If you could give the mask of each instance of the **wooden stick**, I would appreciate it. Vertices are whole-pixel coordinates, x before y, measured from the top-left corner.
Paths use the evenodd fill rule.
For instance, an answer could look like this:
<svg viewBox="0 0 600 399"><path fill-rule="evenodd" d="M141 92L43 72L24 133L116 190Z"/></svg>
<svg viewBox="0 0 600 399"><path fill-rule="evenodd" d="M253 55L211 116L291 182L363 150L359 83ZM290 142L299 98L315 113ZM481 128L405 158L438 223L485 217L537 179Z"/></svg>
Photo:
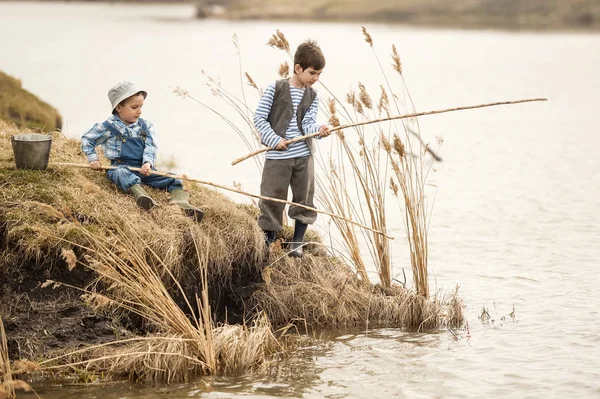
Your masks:
<svg viewBox="0 0 600 399"><path fill-rule="evenodd" d="M497 102L468 106L464 106L440 110L428 111L396 116L387 117L360 122L343 125L332 128L329 132L332 132L343 129L375 123L393 120L429 115L451 112L456 111L480 108L501 105L515 104L528 102L547 101L547 98L534 98L532 99L527 99L511 101ZM275 148L265 147L232 161L232 165L235 165L245 160L254 156L273 149ZM309 135L300 136L290 140L286 140L285 143L287 145L320 135L320 133L307 134Z"/></svg>
<svg viewBox="0 0 600 399"><path fill-rule="evenodd" d="M290 205L294 205L299 207L327 215L336 218L341 219L362 228L384 236L389 239L394 239L394 237L359 223L351 219L335 214L304 205L284 200L254 194L246 192L233 188L210 182L164 172L155 171L151 171L151 175L156 175L195 182L233 192L262 200L282 203ZM90 168L89 164L59 162L51 164L53 165L71 167ZM101 170L109 170L118 168L118 166L101 166ZM141 168L127 166L128 169L139 172Z"/></svg>

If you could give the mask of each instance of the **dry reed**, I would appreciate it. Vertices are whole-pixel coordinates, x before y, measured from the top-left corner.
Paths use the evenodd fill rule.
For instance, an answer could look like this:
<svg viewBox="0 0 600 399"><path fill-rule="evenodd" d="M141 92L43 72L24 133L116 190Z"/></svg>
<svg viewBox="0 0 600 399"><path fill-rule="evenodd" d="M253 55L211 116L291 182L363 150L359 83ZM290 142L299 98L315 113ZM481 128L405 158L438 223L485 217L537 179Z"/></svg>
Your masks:
<svg viewBox="0 0 600 399"><path fill-rule="evenodd" d="M139 380L172 382L188 380L195 375L212 374L219 372L238 373L259 367L265 363L267 356L275 350L277 342L272 334L269 322L261 317L252 327L223 325L217 328L214 324L208 298L208 260L205 252L199 249L208 242L200 242L192 234L197 261L196 271L200 276L199 286L200 294L191 299L172 271L175 267L164 262L143 239L127 219L119 216L119 223L114 225L114 234L109 237L100 236L81 227L81 233L88 238L90 248L65 240L67 244L76 246L88 253L85 262L77 262L97 273L99 282L89 286L94 288L72 287L85 292L84 299L92 301L94 306L110 306L139 315L151 325L156 333L147 337L114 342L110 345L103 345L78 351L40 363L40 371L57 370L67 370L77 366L84 367L87 372L101 373L107 376L121 378L125 376ZM85 359L72 360L75 354L85 354ZM174 297L182 298L182 305L178 305ZM60 282L49 281L49 285L61 285Z"/></svg>
<svg viewBox="0 0 600 399"><path fill-rule="evenodd" d="M372 285L356 278L346 265L336 258L330 258L325 263L316 257L306 257L299 261L290 258L280 251L272 254L274 261L265 271L265 288L253 294L252 301L262 308L275 326L293 323L299 328L335 328L355 326L372 326L379 325L404 327L414 329L434 329L443 325L456 326L462 324L462 303L455 292L449 296L425 298L412 291L396 285L387 289L379 285Z"/></svg>
<svg viewBox="0 0 600 399"><path fill-rule="evenodd" d="M8 353L8 348L7 339L2 318L0 316L0 399L12 399L16 398L16 391L33 392L37 398L39 397L28 383L22 380L13 378L13 374L11 366L11 362Z"/></svg>

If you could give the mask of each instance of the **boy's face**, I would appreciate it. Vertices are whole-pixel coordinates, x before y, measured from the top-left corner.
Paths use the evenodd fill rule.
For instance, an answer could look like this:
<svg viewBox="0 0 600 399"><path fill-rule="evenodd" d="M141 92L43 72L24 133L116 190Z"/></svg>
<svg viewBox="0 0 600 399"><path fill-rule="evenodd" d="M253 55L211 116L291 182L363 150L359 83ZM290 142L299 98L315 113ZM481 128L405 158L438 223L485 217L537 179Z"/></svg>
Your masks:
<svg viewBox="0 0 600 399"><path fill-rule="evenodd" d="M123 104L124 105L119 104L115 109L120 119L124 122L130 124L134 123L138 120L142 113L142 109L144 102L144 97L142 94L138 94L138 95L127 98Z"/></svg>
<svg viewBox="0 0 600 399"><path fill-rule="evenodd" d="M297 63L294 68L297 75L300 80L306 87L310 87L319 80L320 75L324 69L317 70L312 67L307 67L309 68L304 69Z"/></svg>

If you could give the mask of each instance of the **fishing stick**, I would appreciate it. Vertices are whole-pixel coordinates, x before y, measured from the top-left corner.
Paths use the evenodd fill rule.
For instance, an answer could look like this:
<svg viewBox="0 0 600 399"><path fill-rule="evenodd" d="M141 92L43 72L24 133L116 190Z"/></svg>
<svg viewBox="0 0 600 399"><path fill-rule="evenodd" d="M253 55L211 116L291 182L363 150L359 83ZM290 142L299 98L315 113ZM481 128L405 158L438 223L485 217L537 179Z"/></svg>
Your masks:
<svg viewBox="0 0 600 399"><path fill-rule="evenodd" d="M511 101L497 102L476 105L451 108L447 109L421 112L403 115L387 117L360 122L343 125L335 127L328 131L332 132L343 129L375 123L393 120L429 115L451 112L456 111L480 108L493 106L513 104L541 101L547 101L547 98L534 98L532 99L527 99ZM235 165L249 158L270 150L274 150L275 148L265 147L232 161L231 165ZM319 132L297 137L293 139L284 141L286 146L309 138L319 136Z"/></svg>
<svg viewBox="0 0 600 399"><path fill-rule="evenodd" d="M151 175L156 175L194 182L233 192L247 196L267 201L270 201L293 205L306 209L327 215L331 217L337 218L365 229L384 236L389 239L395 239L392 236L359 223L351 219L332 213L289 201L259 195L246 192L207 181L187 177L158 171L151 171ZM52 165L83 168L91 168L89 164L59 162ZM101 166L100 169L105 170L110 170L118 168L120 166ZM140 172L141 168L126 166L132 171Z"/></svg>

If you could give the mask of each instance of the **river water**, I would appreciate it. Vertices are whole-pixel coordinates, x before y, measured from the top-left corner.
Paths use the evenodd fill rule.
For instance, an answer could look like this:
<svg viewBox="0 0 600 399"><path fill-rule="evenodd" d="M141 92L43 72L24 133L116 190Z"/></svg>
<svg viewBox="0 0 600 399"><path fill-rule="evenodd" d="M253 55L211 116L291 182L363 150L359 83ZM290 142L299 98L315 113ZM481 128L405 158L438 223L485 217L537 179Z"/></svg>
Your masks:
<svg viewBox="0 0 600 399"><path fill-rule="evenodd" d="M202 379L194 383L159 388L122 383L98 386L52 384L35 387L42 398L159 398L302 397L306 398L555 397L600 397L599 257L600 183L598 93L600 89L600 35L594 34L438 30L374 24L369 29L382 62L388 66L391 43L397 44L411 95L419 111L532 97L548 97L549 102L489 108L419 118L422 132L428 142L438 135L444 139L433 180L437 187L429 236L431 288L447 293L459 284L470 331L426 333L387 329L338 331L323 337L316 345L300 349L275 375ZM179 170L197 178L229 185L237 181L248 191L257 192L260 176L252 163L230 167L230 161L248 152L242 141L216 116L196 102L173 95L173 88L183 87L199 100L227 113L229 109L206 88L203 70L236 94L241 90L239 61L231 40L235 32L240 42L242 66L262 88L276 78L276 67L286 56L264 45L270 35L280 28L293 46L308 37L318 39L328 59L322 81L340 96L360 80L376 94L383 79L371 50L363 40L358 24L195 21L192 6L0 2L0 70L23 80L24 87L58 108L64 118L64 133L76 138L94 122L103 120L110 111L106 91L120 79L132 79L149 90L144 115L157 126L161 155L174 158ZM406 266L401 225L390 227L396 233L394 263ZM257 95L246 87L247 102L255 104ZM492 319L481 321L483 308Z"/></svg>

